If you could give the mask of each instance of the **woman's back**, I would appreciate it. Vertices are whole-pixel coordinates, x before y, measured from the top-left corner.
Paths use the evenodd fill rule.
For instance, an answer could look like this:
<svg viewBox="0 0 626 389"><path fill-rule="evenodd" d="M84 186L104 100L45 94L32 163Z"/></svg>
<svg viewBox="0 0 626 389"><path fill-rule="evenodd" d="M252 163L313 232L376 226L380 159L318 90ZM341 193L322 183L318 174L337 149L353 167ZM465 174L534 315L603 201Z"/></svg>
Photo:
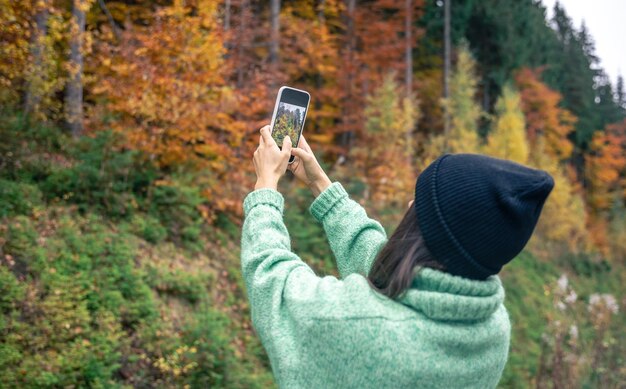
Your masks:
<svg viewBox="0 0 626 389"><path fill-rule="evenodd" d="M329 281L319 296L320 301L315 302L307 298L304 304L287 302L299 300L293 296L285 303L286 321L276 327L268 342L275 343L270 349L280 350L280 357L272 361L280 387L385 388L491 388L497 386L507 359L510 337L510 321L502 301L504 297L499 279L495 277L487 281L470 281L435 270L425 269L417 277L421 284L428 283L430 290L412 288L401 304L372 291L363 276L354 273L346 278L342 287L339 282ZM331 305L335 309L317 310L315 305Z"/></svg>
<svg viewBox="0 0 626 389"><path fill-rule="evenodd" d="M472 280L428 268L420 269L410 288L396 301L373 290L363 275L368 273L379 250L388 240L380 223L367 217L363 208L350 198L339 183L335 183L313 202L311 212L323 225L336 258L341 280L331 276L319 277L290 250L289 237L282 221L284 201L279 192L268 190L259 190L249 195L244 202L245 218L242 240L242 266L251 304L252 320L270 359L274 374L280 387L292 388L347 387L369 388L402 387L482 388L496 386L507 359L510 336L509 318L503 304L504 290L498 276L494 275L484 281Z"/></svg>
<svg viewBox="0 0 626 389"><path fill-rule="evenodd" d="M405 388L488 388L497 386L508 357L511 326L504 303L504 291L498 272L520 252L532 234L545 200L555 183L547 173L507 161L474 154L443 155L427 167L417 179L414 200L404 218L389 239L380 223L367 217L365 210L349 196L339 182L331 183L306 145L295 153L303 162L291 169L317 196L309 210L322 225L337 262L339 278L331 276L320 277L291 250L290 238L283 221L284 198L276 189L276 172L281 172L289 156L289 142L284 142L285 152L281 154L264 127L262 131L264 140L255 154L255 164L259 178L256 189L245 197L241 258L243 275L250 303L253 324L267 352L278 384L286 388Z"/></svg>

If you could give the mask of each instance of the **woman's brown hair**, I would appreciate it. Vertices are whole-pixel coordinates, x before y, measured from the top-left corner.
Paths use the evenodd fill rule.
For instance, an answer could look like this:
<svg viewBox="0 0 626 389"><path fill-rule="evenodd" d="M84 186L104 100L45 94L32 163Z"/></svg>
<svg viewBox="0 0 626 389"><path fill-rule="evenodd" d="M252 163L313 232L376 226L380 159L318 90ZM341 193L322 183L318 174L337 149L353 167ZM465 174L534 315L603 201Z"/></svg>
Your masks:
<svg viewBox="0 0 626 389"><path fill-rule="evenodd" d="M378 253L367 278L370 286L382 294L394 299L409 288L415 275L415 268L428 267L445 271L445 266L436 260L431 254L426 246L418 224L414 202L409 208L384 247Z"/></svg>

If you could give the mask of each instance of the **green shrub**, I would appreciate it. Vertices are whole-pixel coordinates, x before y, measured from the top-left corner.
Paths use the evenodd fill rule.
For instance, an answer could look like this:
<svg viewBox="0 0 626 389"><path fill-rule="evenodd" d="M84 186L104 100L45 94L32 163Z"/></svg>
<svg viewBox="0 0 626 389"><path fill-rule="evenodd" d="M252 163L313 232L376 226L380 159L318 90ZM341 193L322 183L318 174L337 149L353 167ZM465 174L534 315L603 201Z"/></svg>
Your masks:
<svg viewBox="0 0 626 389"><path fill-rule="evenodd" d="M62 165L67 162L63 157L65 145L69 144L69 137L56 126L29 121L24 115L0 110L0 161L0 176L9 179L30 182L36 182L45 179L55 166Z"/></svg>
<svg viewBox="0 0 626 389"><path fill-rule="evenodd" d="M123 219L131 220L132 231L152 243L168 238L193 250L203 249L199 239L203 232L204 220L198 209L201 204L208 205L197 182L197 175L186 167L180 167L180 171L171 175L156 168L142 152L127 149L122 134L110 131L99 131L93 136L84 136L73 140L56 127L32 124L19 115L5 116L0 115L0 119L6 119L6 126L0 126L0 138L8 140L0 146L0 217L21 214L29 215L36 207L44 206L43 201L65 202L78 205L78 209L85 214L95 212L116 221ZM148 214L144 218L134 217L136 213Z"/></svg>
<svg viewBox="0 0 626 389"><path fill-rule="evenodd" d="M75 162L72 167L56 168L42 184L43 193L50 199L57 198L77 204L84 210L92 207L110 217L126 217L130 215L140 206L138 198L146 195L148 188L157 176L155 168L140 158L137 152L122 149L122 140L118 134L108 131L101 131L94 137L83 137L73 144L69 151Z"/></svg>
<svg viewBox="0 0 626 389"><path fill-rule="evenodd" d="M207 287L213 279L207 274L193 274L179 270L162 269L157 267L149 267L146 273L146 280L149 285L158 292L185 299L193 304L207 297L208 293Z"/></svg>
<svg viewBox="0 0 626 389"><path fill-rule="evenodd" d="M4 266L0 266L0 310L2 314L0 337L0 381L11 387L68 386L91 387L116 387L115 378L131 336L147 323L153 323L158 316L153 292L145 281L143 272L136 262L135 238L130 234L114 233L96 217L89 215L83 218L74 214L60 215L50 231L47 226L45 244L36 245L38 234L30 220L22 216L11 219L5 236L4 252L10 251L15 257L30 256L29 277L20 283ZM29 293L24 293L28 282Z"/></svg>
<svg viewBox="0 0 626 389"><path fill-rule="evenodd" d="M20 182L11 181L4 179L0 179L0 218L15 215L30 215L36 207L43 207L42 195L38 187L34 185Z"/></svg>
<svg viewBox="0 0 626 389"><path fill-rule="evenodd" d="M268 364L266 367L254 364L258 352L266 357L265 352L257 338L245 339L246 349L238 350L239 345L232 340L238 335L235 331L239 328L228 315L212 307L202 306L192 315L183 328L182 342L195 350L192 359L193 367L187 374L185 382L194 388L201 388L220 387L249 389L275 387L274 379Z"/></svg>
<svg viewBox="0 0 626 389"><path fill-rule="evenodd" d="M4 245L4 253L18 257L22 257L26 254L31 252L32 248L36 246L36 240L38 235L31 220L25 216L18 216L9 221L6 236L6 241Z"/></svg>
<svg viewBox="0 0 626 389"><path fill-rule="evenodd" d="M589 278L590 277L601 276L601 275L611 271L611 264L605 259L599 256L592 256L585 253L579 253L577 254L569 253L558 258L558 262L561 267L565 269L571 269L576 275Z"/></svg>
<svg viewBox="0 0 626 389"><path fill-rule="evenodd" d="M162 225L166 227L170 239L176 242L185 244L188 248L195 249L202 249L197 243L202 231L204 220L198 208L201 204L205 203L206 199L202 195L199 187L187 182L190 178L187 176L173 176L168 184L158 185L153 188L147 206L149 213L155 217L158 217Z"/></svg>
<svg viewBox="0 0 626 389"><path fill-rule="evenodd" d="M0 206L0 313L0 387L89 387L93 388L213 386L222 387L259 388L271 386L273 382L262 347L256 338L246 340L250 348L242 351L231 342L237 331L230 316L209 305L210 291L215 285L212 273L192 270L173 270L165 264L145 264L142 254L147 243L157 243L166 238L191 250L201 250L207 242L203 237L206 225L200 209L210 206L201 191L198 175L185 168L175 173L158 170L140 153L127 150L118 134L106 131L74 139L58 128L30 123L20 116L0 114ZM228 223L229 240L239 233L239 226L224 214L223 222ZM232 311L237 309L235 294L227 288L215 293L224 293ZM190 304L173 304L169 296L180 298Z"/></svg>
<svg viewBox="0 0 626 389"><path fill-rule="evenodd" d="M308 263L320 274L336 274L336 268L333 255L327 240L326 235L321 224L316 221L309 211L309 207L314 198L310 191L306 188L297 186L293 183L284 183L285 209L284 220L289 232L292 243L292 250Z"/></svg>
<svg viewBox="0 0 626 389"><path fill-rule="evenodd" d="M525 383L530 382L537 373L539 358L541 354L541 337L546 328L546 317L553 308L551 297L545 294L545 287L549 280L558 278L558 269L551 263L544 263L527 251L524 251L503 268L501 275L506 293L505 305L509 313L512 326L511 352L500 383L505 387L526 387Z"/></svg>
<svg viewBox="0 0 626 389"><path fill-rule="evenodd" d="M158 219L151 215L142 215L134 214L131 219L131 229L133 233L141 237L151 243L156 243L161 241L167 237L167 230L163 226Z"/></svg>
<svg viewBox="0 0 626 389"><path fill-rule="evenodd" d="M7 313L16 308L17 302L21 301L25 293L24 287L6 267L2 266L0 269L0 313Z"/></svg>

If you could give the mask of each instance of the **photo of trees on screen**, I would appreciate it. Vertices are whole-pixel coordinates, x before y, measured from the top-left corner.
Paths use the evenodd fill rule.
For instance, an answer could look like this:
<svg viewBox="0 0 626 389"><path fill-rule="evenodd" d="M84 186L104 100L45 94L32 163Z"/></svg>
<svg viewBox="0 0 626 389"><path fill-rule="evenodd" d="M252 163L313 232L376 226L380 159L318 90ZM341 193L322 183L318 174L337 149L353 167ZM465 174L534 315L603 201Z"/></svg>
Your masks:
<svg viewBox="0 0 626 389"><path fill-rule="evenodd" d="M285 135L289 135L293 145L296 142L304 120L304 107L299 106L283 102L280 101L273 129L272 135L277 144L281 147Z"/></svg>

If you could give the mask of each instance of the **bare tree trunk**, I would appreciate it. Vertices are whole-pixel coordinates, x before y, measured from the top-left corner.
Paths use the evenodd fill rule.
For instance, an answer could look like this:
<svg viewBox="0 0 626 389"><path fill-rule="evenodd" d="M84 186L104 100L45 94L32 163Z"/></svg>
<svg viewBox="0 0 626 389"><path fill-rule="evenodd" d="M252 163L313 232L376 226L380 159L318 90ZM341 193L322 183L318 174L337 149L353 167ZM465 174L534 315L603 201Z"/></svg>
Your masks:
<svg viewBox="0 0 626 389"><path fill-rule="evenodd" d="M485 112L489 112L490 108L490 82L489 78L486 74L483 79L483 109Z"/></svg>
<svg viewBox="0 0 626 389"><path fill-rule="evenodd" d="M38 112L40 108L42 88L41 84L45 81L46 75L45 70L41 68L44 60L44 41L47 34L47 22L49 14L48 7L48 1L40 2L35 13L34 18L35 22L31 39L31 52L33 60L32 74L30 74L24 102L24 110L27 115L33 112Z"/></svg>
<svg viewBox="0 0 626 389"><path fill-rule="evenodd" d="M317 18L320 25L321 26L325 25L326 21L324 12L325 4L325 0L319 0L317 8L318 13L317 14ZM318 72L316 76L316 87L319 91L323 85L323 79L322 74ZM321 101L318 97L315 101L315 109L318 113L321 108ZM319 121L315 120L315 131L317 132L320 127Z"/></svg>
<svg viewBox="0 0 626 389"><path fill-rule="evenodd" d="M82 134L83 130L83 107L82 105L83 95L82 74L83 70L83 57L82 53L85 28L85 0L73 0L72 9L72 15L70 27L70 56L69 60L70 66L69 78L67 83L65 100L66 120L71 131L74 136L78 136Z"/></svg>
<svg viewBox="0 0 626 389"><path fill-rule="evenodd" d="M224 30L226 31L230 30L231 16L231 0L225 0L224 11Z"/></svg>
<svg viewBox="0 0 626 389"><path fill-rule="evenodd" d="M238 31L237 46L237 88L242 88L244 80L244 63L243 59L244 53L244 42L246 42L246 30L248 27L250 7L249 0L242 0L240 11L240 19Z"/></svg>
<svg viewBox="0 0 626 389"><path fill-rule="evenodd" d="M406 11L405 20L405 58L406 66L405 79L407 92L407 96L412 96L412 70L413 66L412 59L413 44L412 39L412 18L413 4L412 0L406 0L405 5L405 13Z"/></svg>
<svg viewBox="0 0 626 389"><path fill-rule="evenodd" d="M354 17L356 6L356 0L347 0L347 9L348 13L347 18L347 46L346 44L348 70L346 90L347 101L343 103L344 108L344 112L342 116L344 121L350 122L353 112L349 109L345 106L351 102L354 86L354 78L352 72L355 72L354 61L355 40L354 21ZM341 142L342 146L346 147L346 151L349 151L352 141L352 131L350 128L350 123L345 123L348 128L343 131Z"/></svg>
<svg viewBox="0 0 626 389"><path fill-rule="evenodd" d="M98 0L98 2L100 6L108 20L112 28L114 35L118 42L122 41L121 40L121 36L119 28L115 22L104 0Z"/></svg>
<svg viewBox="0 0 626 389"><path fill-rule="evenodd" d="M444 150L447 151L448 147L448 140L450 129L450 115L447 100L449 97L449 88L450 66L450 12L451 0L444 0L444 99L446 99L446 104L444 107Z"/></svg>
<svg viewBox="0 0 626 389"><path fill-rule="evenodd" d="M318 15L318 21L320 21L320 23L325 23L325 13L324 15L325 0L319 0L318 6L317 8L318 12L317 17Z"/></svg>
<svg viewBox="0 0 626 389"><path fill-rule="evenodd" d="M270 63L272 74L272 81L275 85L278 72L279 48L280 36L280 0L271 0L270 6L271 16L270 50Z"/></svg>
<svg viewBox="0 0 626 389"><path fill-rule="evenodd" d="M411 103L413 100L413 89L412 87L413 63L412 59L413 51L412 30L413 0L405 0L405 69L406 95ZM412 144L413 137L412 137L414 128L412 126L408 126L406 130L406 137L407 159L408 166L411 166L412 160Z"/></svg>

